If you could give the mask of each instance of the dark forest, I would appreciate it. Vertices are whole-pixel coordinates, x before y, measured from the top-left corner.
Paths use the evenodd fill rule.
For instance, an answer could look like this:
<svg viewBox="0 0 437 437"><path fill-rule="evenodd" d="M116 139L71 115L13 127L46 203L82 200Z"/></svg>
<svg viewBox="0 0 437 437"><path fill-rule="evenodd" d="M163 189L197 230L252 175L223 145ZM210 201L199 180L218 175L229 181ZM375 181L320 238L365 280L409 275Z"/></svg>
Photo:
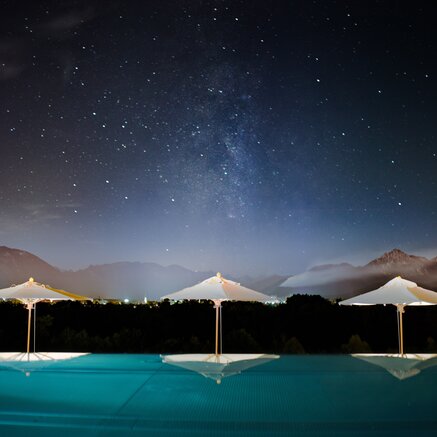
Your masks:
<svg viewBox="0 0 437 437"><path fill-rule="evenodd" d="M138 304L60 302L55 304L38 303L36 313L36 351L77 351L101 353L175 353L212 352L214 343L214 311L211 302L186 302L172 304L166 301L159 303ZM398 349L396 311L395 306L343 307L317 296L294 295L281 305L266 305L254 303L223 302L223 352L233 353L256 352L284 354L330 354L363 352L386 353L396 353ZM404 317L405 348L407 352L437 352L437 308L431 307L407 307ZM0 304L0 350L5 351L24 351L27 331L27 311L22 304L5 302Z"/></svg>

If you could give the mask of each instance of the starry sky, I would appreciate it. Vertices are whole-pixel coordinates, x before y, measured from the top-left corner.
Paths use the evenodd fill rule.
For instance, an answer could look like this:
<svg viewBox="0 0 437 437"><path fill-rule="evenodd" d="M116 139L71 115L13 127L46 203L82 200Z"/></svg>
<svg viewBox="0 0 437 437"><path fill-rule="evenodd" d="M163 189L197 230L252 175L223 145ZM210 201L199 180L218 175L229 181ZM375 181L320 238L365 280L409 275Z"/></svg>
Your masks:
<svg viewBox="0 0 437 437"><path fill-rule="evenodd" d="M29 251L64 269L121 260L178 264L196 270L219 270L236 274L298 273L316 263L341 261L363 262L395 246L414 253L437 253L437 140L437 37L432 2L260 1L79 1L3 2L0 29L0 243Z"/></svg>

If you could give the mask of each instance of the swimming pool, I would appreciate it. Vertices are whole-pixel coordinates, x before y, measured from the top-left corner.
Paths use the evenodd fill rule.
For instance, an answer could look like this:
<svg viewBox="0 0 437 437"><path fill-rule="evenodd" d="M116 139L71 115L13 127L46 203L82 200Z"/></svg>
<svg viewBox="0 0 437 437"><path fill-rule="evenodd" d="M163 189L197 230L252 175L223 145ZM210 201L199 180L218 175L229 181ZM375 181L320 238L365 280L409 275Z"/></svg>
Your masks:
<svg viewBox="0 0 437 437"><path fill-rule="evenodd" d="M283 356L224 379L220 384L193 371L163 363L159 355L107 355L92 354L61 361L6 363L0 363L0 435L5 436L135 436L146 435L169 436L268 436L277 435L330 436L344 435L407 436L437 435L437 422L435 412L437 404L437 367L429 366L402 380L395 377L384 368L351 356Z"/></svg>

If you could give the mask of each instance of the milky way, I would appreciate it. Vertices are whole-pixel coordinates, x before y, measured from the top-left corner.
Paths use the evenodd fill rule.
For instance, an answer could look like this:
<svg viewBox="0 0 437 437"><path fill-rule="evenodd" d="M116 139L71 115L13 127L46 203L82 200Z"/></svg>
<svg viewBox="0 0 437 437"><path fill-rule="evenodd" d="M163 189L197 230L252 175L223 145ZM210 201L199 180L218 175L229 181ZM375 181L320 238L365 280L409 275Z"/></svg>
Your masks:
<svg viewBox="0 0 437 437"><path fill-rule="evenodd" d="M364 259L395 246L412 251L432 250L437 245L436 224L436 68L434 60L437 45L432 6L420 2L406 8L367 1L365 5L327 2L192 2L40 2L19 8L13 1L5 2L0 43L0 133L1 155L0 178L0 235L2 244L29 250L64 268L120 260L154 261L164 264L176 263L195 269L222 270L240 274L262 272L295 273L317 262L344 259Z"/></svg>

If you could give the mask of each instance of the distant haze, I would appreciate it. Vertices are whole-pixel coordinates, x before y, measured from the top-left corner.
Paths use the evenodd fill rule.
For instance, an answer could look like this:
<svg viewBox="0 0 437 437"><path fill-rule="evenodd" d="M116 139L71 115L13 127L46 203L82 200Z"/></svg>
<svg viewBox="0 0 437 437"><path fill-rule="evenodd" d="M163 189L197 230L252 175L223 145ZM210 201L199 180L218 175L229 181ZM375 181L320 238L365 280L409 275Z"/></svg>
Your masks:
<svg viewBox="0 0 437 437"><path fill-rule="evenodd" d="M195 284L215 274L213 270L197 272L175 265L165 267L155 263L123 262L101 265L96 265L77 271L64 271L52 266L34 255L23 250L0 247L0 287L5 287L15 283L25 282L31 275L38 281L52 286L92 297L140 300L157 300L164 295ZM289 277L281 275L234 276L224 271L224 275L260 292L284 298L293 294L317 294L329 298L337 298L348 297L380 286L395 276L400 275L417 282L423 286L437 290L437 258L429 259L408 254L396 249L382 255L364 266L356 267L346 263L316 266L305 272Z"/></svg>

